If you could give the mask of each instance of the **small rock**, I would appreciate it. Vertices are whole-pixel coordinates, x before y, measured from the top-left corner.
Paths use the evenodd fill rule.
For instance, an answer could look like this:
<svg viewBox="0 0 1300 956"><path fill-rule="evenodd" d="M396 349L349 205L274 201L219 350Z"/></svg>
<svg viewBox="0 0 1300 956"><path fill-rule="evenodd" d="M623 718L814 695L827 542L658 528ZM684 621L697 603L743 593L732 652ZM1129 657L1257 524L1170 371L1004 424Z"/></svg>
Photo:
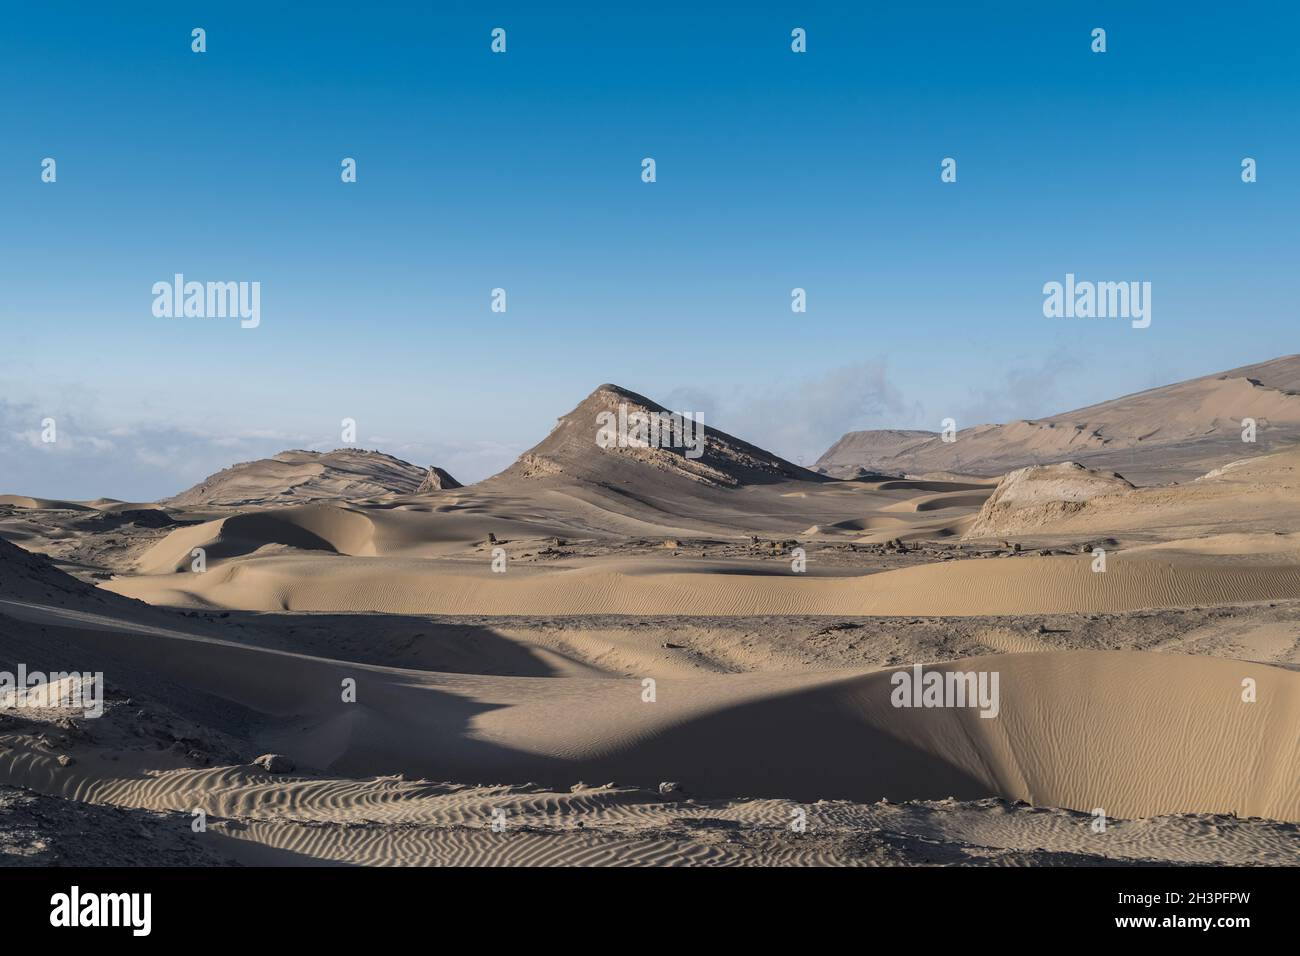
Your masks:
<svg viewBox="0 0 1300 956"><path fill-rule="evenodd" d="M60 756L56 759L60 766L67 767L72 765L76 762L71 756L65 754Z"/></svg>
<svg viewBox="0 0 1300 956"><path fill-rule="evenodd" d="M679 782L661 782L658 787L659 794L664 796L673 795L679 796L684 794L684 788Z"/></svg>
<svg viewBox="0 0 1300 956"><path fill-rule="evenodd" d="M275 754L265 754L253 760L253 764L262 768L271 773L289 773L295 769L295 764L291 759L283 755Z"/></svg>

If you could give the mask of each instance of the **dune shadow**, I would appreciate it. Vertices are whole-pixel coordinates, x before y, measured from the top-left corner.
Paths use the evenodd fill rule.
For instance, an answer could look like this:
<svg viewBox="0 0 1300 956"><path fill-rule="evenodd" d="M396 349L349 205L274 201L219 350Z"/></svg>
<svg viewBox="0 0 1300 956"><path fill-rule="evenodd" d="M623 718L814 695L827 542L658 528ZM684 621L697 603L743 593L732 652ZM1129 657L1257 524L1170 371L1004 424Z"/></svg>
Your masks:
<svg viewBox="0 0 1300 956"><path fill-rule="evenodd" d="M696 796L874 800L881 799L978 798L996 795L992 787L942 757L881 728L879 716L869 720L856 677L675 718L640 702L637 692L627 692L628 720L620 716L605 753L568 755L562 726L553 736L548 723L588 721L611 715L608 693L623 695L628 681L509 678L438 674L235 643L185 639L165 634L60 628L42 629L42 641L55 632L66 649L57 662L76 669L103 669L109 683L155 699L179 714L250 740L260 749L286 753L301 765L354 776L406 773L437 780L502 784L537 783L564 790L579 780L610 780L654 788L661 780L681 781ZM528 749L515 745L514 730L490 732L481 717L516 706L539 709L521 714ZM467 626L466 634L482 640L502 640L486 628ZM545 702L553 689L560 704ZM342 691L353 681L351 701Z"/></svg>
<svg viewBox="0 0 1300 956"><path fill-rule="evenodd" d="M349 660L364 664L454 674L476 674L496 676L543 677L558 676L559 671L528 646L502 636L492 625L472 621L454 622L413 615L377 613L296 613L225 610L226 639L253 646Z"/></svg>

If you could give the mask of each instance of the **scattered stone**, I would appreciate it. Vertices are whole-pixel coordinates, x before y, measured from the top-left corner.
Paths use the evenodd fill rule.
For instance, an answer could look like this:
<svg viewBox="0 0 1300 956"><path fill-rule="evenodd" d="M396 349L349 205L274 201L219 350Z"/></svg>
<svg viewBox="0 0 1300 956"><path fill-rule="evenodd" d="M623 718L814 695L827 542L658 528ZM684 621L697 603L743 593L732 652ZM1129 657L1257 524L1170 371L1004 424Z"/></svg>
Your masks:
<svg viewBox="0 0 1300 956"><path fill-rule="evenodd" d="M180 523L162 509L127 509L116 513L115 518L122 522L129 522L139 527L155 529L169 527Z"/></svg>
<svg viewBox="0 0 1300 956"><path fill-rule="evenodd" d="M75 759L68 755L65 754L58 756L57 761L60 766L67 767L71 766L75 763Z"/></svg>
<svg viewBox="0 0 1300 956"><path fill-rule="evenodd" d="M416 489L415 494L426 494L436 491L456 489L464 486L443 469L435 466L430 466L427 470L425 477Z"/></svg>
<svg viewBox="0 0 1300 956"><path fill-rule="evenodd" d="M291 773L295 768L295 764L291 759L283 755L275 754L265 754L253 760L253 764L262 768L271 773Z"/></svg>
<svg viewBox="0 0 1300 956"><path fill-rule="evenodd" d="M54 722L56 726L70 735L76 737L85 737L86 735L82 727L72 718L68 716L61 716Z"/></svg>

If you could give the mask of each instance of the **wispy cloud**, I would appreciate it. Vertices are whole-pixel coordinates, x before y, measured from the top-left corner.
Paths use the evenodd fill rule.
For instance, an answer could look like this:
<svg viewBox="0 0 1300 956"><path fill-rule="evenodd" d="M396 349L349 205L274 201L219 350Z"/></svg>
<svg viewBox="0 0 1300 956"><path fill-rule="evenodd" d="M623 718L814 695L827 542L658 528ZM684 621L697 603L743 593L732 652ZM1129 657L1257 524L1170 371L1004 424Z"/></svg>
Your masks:
<svg viewBox="0 0 1300 956"><path fill-rule="evenodd" d="M1072 376L1084 368L1085 356L1058 347L1038 362L1013 365L1007 368L996 377L969 389L966 399L956 411L958 425L962 428L974 425L1044 417L1087 404L1088 397L1072 386Z"/></svg>
<svg viewBox="0 0 1300 956"><path fill-rule="evenodd" d="M704 412L706 425L710 424L789 459L809 465L847 431L869 428L897 427L918 420L922 412L918 403L907 401L899 388L891 381L884 363L866 361L832 368L819 375L752 388L742 388L723 396L706 387L688 386L671 391L664 403L677 410Z"/></svg>
<svg viewBox="0 0 1300 956"><path fill-rule="evenodd" d="M291 448L325 451L343 446L340 436L261 428L224 430L151 422L104 426L91 411L43 410L34 404L0 399L0 493L20 493L43 497L91 499L103 496L146 501L170 496L235 463L267 457ZM421 466L439 465L467 484L499 471L513 461L520 450L491 441L442 442L363 434L358 435L358 447L377 449ZM43 441L44 419L54 419L55 442Z"/></svg>

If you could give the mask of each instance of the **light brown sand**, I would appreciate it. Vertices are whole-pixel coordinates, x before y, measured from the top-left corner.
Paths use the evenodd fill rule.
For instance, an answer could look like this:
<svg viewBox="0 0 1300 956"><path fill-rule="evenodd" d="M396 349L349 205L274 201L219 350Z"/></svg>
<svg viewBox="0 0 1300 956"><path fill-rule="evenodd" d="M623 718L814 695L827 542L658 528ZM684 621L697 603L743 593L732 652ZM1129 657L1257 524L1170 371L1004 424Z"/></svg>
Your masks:
<svg viewBox="0 0 1300 956"><path fill-rule="evenodd" d="M0 784L131 813L208 813L214 824L201 843L211 858L257 863L848 863L1295 862L1300 851L1300 614L1300 502L1294 453L1275 454L1187 485L1110 494L963 542L995 484L966 481L823 480L730 437L696 468L651 455L593 455L574 418L503 475L471 488L343 501L170 508L169 524L11 500L0 533L57 559L80 580L0 541L0 664L104 670L114 693L102 720L27 710L0 718ZM999 674L999 715L986 719L970 708L902 709L891 704L892 674L916 661L940 670ZM298 769L274 775L250 763L260 753L286 754ZM1093 571L1093 544L1108 550L1105 573ZM190 571L194 548L205 549L207 571ZM1111 822L1104 834L1089 826L1098 808ZM492 571L494 547L508 558L505 574ZM492 832L493 810L506 812L504 833ZM355 681L356 702L342 700L344 682ZM807 832L788 827L804 811Z"/></svg>

